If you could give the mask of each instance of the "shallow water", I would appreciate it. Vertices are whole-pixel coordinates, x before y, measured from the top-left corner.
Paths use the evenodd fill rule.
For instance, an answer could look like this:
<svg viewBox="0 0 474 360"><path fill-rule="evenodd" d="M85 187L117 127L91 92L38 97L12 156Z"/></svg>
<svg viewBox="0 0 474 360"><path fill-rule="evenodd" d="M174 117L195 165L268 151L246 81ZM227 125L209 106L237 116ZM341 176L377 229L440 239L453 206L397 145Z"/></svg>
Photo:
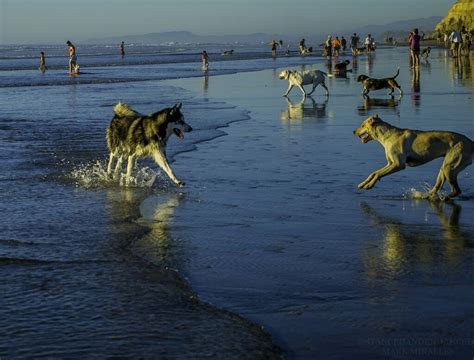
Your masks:
<svg viewBox="0 0 474 360"><path fill-rule="evenodd" d="M195 199L184 202L175 213L176 236L190 242L191 248L185 270L193 287L204 299L263 324L293 358L403 358L470 357L473 350L473 311L472 296L474 228L474 179L472 165L458 177L464 195L452 202L414 200L417 192L424 191L435 180L441 160L416 168L411 168L383 179L370 191L357 190L357 186L369 173L385 164L383 148L377 143L362 144L351 132L370 114L378 113L381 118L399 127L454 130L474 139L472 70L468 62L456 65L440 51L432 51L432 58L420 68L420 84L414 87L405 48L377 52L371 59L359 57L355 71L346 78L328 79L329 99L320 88L314 96L303 101L298 89L294 89L289 102L281 97L287 86L274 70L212 78L202 98L218 99L244 107L250 111L251 120L232 124L228 135L198 148L197 152L181 155L176 165L179 169L195 168L188 176L189 191ZM398 65L402 68L398 79L406 95L390 99L383 91L374 93L369 103L360 96L361 87L354 78L363 72L377 78L394 74ZM178 80L171 83L200 92L197 80ZM326 64L320 62L315 68L324 69Z"/></svg>
<svg viewBox="0 0 474 360"><path fill-rule="evenodd" d="M18 69L11 78L7 72L0 72L0 155L3 165L0 177L0 208L3 215L0 221L0 271L2 275L0 306L0 356L9 358L106 356L175 358L180 357L273 358L282 351L260 327L239 316L201 302L177 271L188 258L185 244L171 235L174 212L186 199L150 161L140 161L135 173L135 185L128 190L107 179L105 173L106 157L105 130L112 117L112 107L119 100L126 101L145 114L182 102L187 121L194 129L183 142L171 138L167 152L171 160L176 154L194 150L196 144L224 135L217 127L248 118L246 111L218 101L203 101L187 91L155 81L111 83L100 80L108 70L100 69L90 83L77 83L59 71L41 87L42 75L37 72ZM165 73L167 65L153 65L157 73ZM144 67L135 69L144 77L149 68ZM125 66L121 70L126 74L134 70Z"/></svg>
<svg viewBox="0 0 474 360"><path fill-rule="evenodd" d="M434 181L439 162L391 175L369 192L357 191L356 186L371 170L385 164L380 145L359 143L351 132L369 113L376 112L385 120L403 127L454 129L474 138L472 119L472 70L464 63L457 66L434 50L431 62L421 67L420 93L411 93L412 82L404 50L380 50L370 61L360 56L357 71L385 77L401 65L400 81L407 95L393 100L378 92L369 103L363 102L353 73L346 79L335 78L328 81L331 96L326 100L318 88L316 95L302 103L295 88L289 105L281 96L287 85L277 77L280 68L300 64L324 69L327 63L319 57L233 60L211 63L211 76L201 76L198 62L153 62L154 53L142 54L148 61L109 67L109 53L96 55L94 68L84 68L85 76L66 78L63 69L48 70L45 75L18 66L0 73L0 155L4 170L0 176L0 263L2 295L0 299L0 357L81 357L85 356L164 357L272 358L281 354L280 346L292 357L393 357L433 351L435 355L472 355L472 223L474 188L471 166L459 176L464 195L454 203L415 201L410 196ZM121 99L145 114L182 101L186 121L195 129L181 142L172 137L168 150L173 169L188 185L178 191L150 160L139 161L134 186L126 189L104 177L106 156L105 131L112 116L112 106ZM196 77L182 80L156 81L181 77ZM10 64L23 59L5 59Z"/></svg>

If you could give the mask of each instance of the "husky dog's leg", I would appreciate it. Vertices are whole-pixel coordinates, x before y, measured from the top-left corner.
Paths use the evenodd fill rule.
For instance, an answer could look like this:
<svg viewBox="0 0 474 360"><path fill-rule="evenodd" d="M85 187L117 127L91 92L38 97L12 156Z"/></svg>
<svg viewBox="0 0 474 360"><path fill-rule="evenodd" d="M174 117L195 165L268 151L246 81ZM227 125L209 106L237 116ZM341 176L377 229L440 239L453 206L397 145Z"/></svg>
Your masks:
<svg viewBox="0 0 474 360"><path fill-rule="evenodd" d="M161 151L157 150L155 150L152 155L155 161L161 168L170 178L177 186L181 187L185 185L185 183L179 180L175 175L169 165L165 155Z"/></svg>
<svg viewBox="0 0 474 360"><path fill-rule="evenodd" d="M292 89L294 85L290 84L286 92L283 96L285 97L288 96L289 93Z"/></svg>
<svg viewBox="0 0 474 360"><path fill-rule="evenodd" d="M116 155L111 152L109 155L109 160L107 170L107 175L110 176L112 175L112 171L113 161L115 157L115 156Z"/></svg>
<svg viewBox="0 0 474 360"><path fill-rule="evenodd" d="M124 155L122 154L118 157L114 171L113 178L116 180L121 170L122 164L124 157Z"/></svg>
<svg viewBox="0 0 474 360"><path fill-rule="evenodd" d="M135 163L135 156L129 156L127 162L127 168L125 184L127 186L130 184L131 176Z"/></svg>

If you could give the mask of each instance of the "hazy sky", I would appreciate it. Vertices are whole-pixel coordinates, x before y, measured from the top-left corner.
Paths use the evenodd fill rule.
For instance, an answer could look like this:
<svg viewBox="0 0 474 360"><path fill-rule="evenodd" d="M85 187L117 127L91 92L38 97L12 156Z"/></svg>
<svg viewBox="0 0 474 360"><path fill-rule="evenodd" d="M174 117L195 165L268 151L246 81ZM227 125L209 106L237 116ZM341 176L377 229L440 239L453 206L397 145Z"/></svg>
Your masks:
<svg viewBox="0 0 474 360"><path fill-rule="evenodd" d="M259 32L309 36L313 34L343 31L370 24L384 24L395 21L420 18L446 14L454 0L73 0L0 0L0 44L13 43L59 43L69 39L79 41L94 38L182 30L190 31L201 35L222 34L244 34Z"/></svg>

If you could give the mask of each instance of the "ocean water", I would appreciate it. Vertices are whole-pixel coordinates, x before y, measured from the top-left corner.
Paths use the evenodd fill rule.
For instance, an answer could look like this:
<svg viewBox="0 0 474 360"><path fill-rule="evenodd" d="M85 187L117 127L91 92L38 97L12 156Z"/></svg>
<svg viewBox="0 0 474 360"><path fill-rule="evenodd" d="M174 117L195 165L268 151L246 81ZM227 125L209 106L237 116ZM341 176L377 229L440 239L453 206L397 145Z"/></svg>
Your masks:
<svg viewBox="0 0 474 360"><path fill-rule="evenodd" d="M233 57L221 57L219 47L206 46L211 56L208 76L199 71L201 46L166 47L144 46L129 47L123 59L113 46L77 46L82 75L68 78L63 46L45 48L48 70L43 74L36 69L40 47L0 46L0 158L4 167L0 177L0 269L2 278L0 304L0 356L8 358L110 356L154 358L275 358L285 354L293 358L398 357L405 355L463 355L472 353L472 283L474 192L472 166L459 176L464 195L454 203L417 201L411 195L433 182L440 162L387 177L368 193L355 188L370 171L384 165L383 150L376 144L361 145L351 133L363 118L374 112L399 127L452 129L474 138L471 62L455 63L440 50L433 51L431 61L422 65L418 84L408 68L406 49L380 49L375 56L352 59L355 71L346 77L327 80L331 95L327 99L318 88L314 97L303 100L295 88L288 101L281 97L288 84L278 79L280 67L331 69L326 60L318 56L270 58L267 48L239 48ZM172 137L167 151L176 174L188 184L177 190L150 160L139 161L132 187L126 188L104 176L107 157L105 130L113 116L112 108L117 101L125 101L144 114L182 102L185 119L195 129L182 141ZM392 99L379 92L364 102L354 75L365 73L381 77L394 73L401 66L400 82L406 96Z"/></svg>
<svg viewBox="0 0 474 360"><path fill-rule="evenodd" d="M126 58L120 58L112 48L77 46L82 74L71 78L66 73L68 59L62 46L45 47L1 46L0 51L0 156L3 171L0 175L0 208L3 215L0 221L0 270L2 278L0 304L0 358L112 356L159 358L191 357L264 358L280 356L281 350L261 327L235 314L201 302L178 271L187 260L186 244L171 234L173 213L189 195L176 189L151 161L140 161L132 188L126 188L107 179L105 172L107 156L105 130L113 116L112 107L119 101L126 101L139 111L147 113L182 102L186 120L195 129L184 141L170 140L167 153L171 160L177 154L194 150L197 144L224 135L218 128L233 122L248 119L247 111L221 101L200 100L192 92L161 82L157 79L202 76L198 49L158 48L154 47L128 48ZM254 49L228 60L210 49L211 74L239 72L271 67L278 63L291 63L291 59L274 60ZM37 56L40 50L46 51L47 70L43 75L37 68ZM309 61L293 58L294 62ZM184 171L177 176L187 177Z"/></svg>

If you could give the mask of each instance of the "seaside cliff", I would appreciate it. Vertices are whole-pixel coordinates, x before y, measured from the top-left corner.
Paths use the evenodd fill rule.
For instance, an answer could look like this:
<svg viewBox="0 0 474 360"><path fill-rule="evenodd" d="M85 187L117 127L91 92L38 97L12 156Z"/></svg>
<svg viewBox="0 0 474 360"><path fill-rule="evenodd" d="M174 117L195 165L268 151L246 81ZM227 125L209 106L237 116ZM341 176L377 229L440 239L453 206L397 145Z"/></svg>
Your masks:
<svg viewBox="0 0 474 360"><path fill-rule="evenodd" d="M441 32L448 32L454 30L460 30L464 26L469 30L473 30L474 26L474 0L459 0L454 4L453 4L446 17L442 20L436 25L436 31Z"/></svg>

